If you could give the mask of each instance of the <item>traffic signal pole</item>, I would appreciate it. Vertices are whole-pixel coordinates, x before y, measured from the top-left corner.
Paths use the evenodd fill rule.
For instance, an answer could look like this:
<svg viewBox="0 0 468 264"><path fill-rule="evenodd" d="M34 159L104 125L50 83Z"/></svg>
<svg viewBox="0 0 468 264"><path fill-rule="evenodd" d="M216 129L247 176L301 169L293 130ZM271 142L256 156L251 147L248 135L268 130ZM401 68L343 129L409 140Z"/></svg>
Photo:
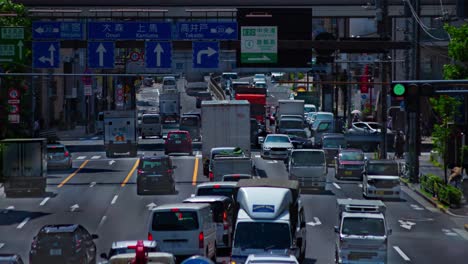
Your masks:
<svg viewBox="0 0 468 264"><path fill-rule="evenodd" d="M387 109L388 85L382 85L380 95L381 109L381 125L382 129L381 134L381 142L379 150L380 159L387 159ZM388 15L388 0L377 0L376 3L376 19L378 23L378 31L382 40L387 40L391 37L390 30L389 25L390 25L389 21L390 19ZM388 71L389 67L388 62L388 53L384 52L380 61L381 77L383 83L386 83L388 79Z"/></svg>

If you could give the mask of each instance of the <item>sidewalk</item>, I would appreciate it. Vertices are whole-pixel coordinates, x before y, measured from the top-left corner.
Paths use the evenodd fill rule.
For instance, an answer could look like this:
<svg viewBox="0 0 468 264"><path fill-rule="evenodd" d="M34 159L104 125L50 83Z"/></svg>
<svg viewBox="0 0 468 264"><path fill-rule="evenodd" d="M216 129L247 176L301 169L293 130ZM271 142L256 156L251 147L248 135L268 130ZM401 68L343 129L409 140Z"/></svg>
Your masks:
<svg viewBox="0 0 468 264"><path fill-rule="evenodd" d="M467 201L468 195L468 178L465 174L465 178L462 184L462 189L464 197L460 208L454 208L442 209L450 215L464 217L468 217L468 205ZM444 174L444 170L432 164L429 159L429 156L421 156L419 159L420 165L419 169L421 174L433 174L438 176L445 181ZM436 207L440 208L435 201L429 198L423 194L420 190L420 184L411 184L410 188L412 189L421 196L430 202ZM451 174L448 170L447 177Z"/></svg>

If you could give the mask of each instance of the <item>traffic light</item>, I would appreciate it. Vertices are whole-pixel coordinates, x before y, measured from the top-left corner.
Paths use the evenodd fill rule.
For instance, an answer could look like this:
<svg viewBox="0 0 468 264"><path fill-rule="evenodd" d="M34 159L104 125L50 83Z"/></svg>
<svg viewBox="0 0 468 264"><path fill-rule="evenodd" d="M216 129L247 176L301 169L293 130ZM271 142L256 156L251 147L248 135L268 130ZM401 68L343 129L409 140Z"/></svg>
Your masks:
<svg viewBox="0 0 468 264"><path fill-rule="evenodd" d="M419 93L420 96L433 96L435 93L435 89L433 85L429 83L425 83L420 86Z"/></svg>

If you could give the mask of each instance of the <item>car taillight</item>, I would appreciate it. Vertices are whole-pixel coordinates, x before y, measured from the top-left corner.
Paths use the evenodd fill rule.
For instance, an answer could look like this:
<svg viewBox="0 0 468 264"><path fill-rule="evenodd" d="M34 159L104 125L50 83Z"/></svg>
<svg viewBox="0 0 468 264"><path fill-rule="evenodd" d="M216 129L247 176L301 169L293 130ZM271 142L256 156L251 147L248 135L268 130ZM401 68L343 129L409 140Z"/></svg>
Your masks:
<svg viewBox="0 0 468 264"><path fill-rule="evenodd" d="M214 176L213 172L210 171L209 174L209 180L212 181L214 180Z"/></svg>
<svg viewBox="0 0 468 264"><path fill-rule="evenodd" d="M228 222L227 221L227 213L228 212L224 211L223 216L223 224L224 230L228 230L229 226Z"/></svg>
<svg viewBox="0 0 468 264"><path fill-rule="evenodd" d="M200 232L198 237L199 241L199 248L204 248L204 233L202 232Z"/></svg>
<svg viewBox="0 0 468 264"><path fill-rule="evenodd" d="M153 239L153 235L150 233L148 233L148 240L152 241Z"/></svg>
<svg viewBox="0 0 468 264"><path fill-rule="evenodd" d="M168 169L167 172L169 174L173 173L172 172L172 169Z"/></svg>
<svg viewBox="0 0 468 264"><path fill-rule="evenodd" d="M144 171L142 169L138 169L137 172L138 174L142 174Z"/></svg>
<svg viewBox="0 0 468 264"><path fill-rule="evenodd" d="M75 248L80 248L81 246L81 242L83 241L79 240L76 240L75 243Z"/></svg>
<svg viewBox="0 0 468 264"><path fill-rule="evenodd" d="M223 216L223 221L227 221L227 213L228 212L224 211Z"/></svg>
<svg viewBox="0 0 468 264"><path fill-rule="evenodd" d="M38 245L37 239L33 239L31 246L32 249L36 249Z"/></svg>
<svg viewBox="0 0 468 264"><path fill-rule="evenodd" d="M64 153L65 157L69 157L69 152L67 151Z"/></svg>

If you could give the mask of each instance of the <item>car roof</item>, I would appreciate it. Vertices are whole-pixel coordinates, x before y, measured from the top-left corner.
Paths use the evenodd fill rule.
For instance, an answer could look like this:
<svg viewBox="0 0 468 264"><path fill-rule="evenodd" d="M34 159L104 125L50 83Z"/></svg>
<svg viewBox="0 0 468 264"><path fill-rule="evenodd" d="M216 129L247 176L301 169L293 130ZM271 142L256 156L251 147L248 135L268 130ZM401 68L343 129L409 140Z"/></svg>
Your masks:
<svg viewBox="0 0 468 264"><path fill-rule="evenodd" d="M42 227L40 231L40 233L62 233L73 232L80 226L77 224L60 224L58 225L47 225Z"/></svg>
<svg viewBox="0 0 468 264"><path fill-rule="evenodd" d="M275 136L288 137L289 139L289 136L285 134L268 134L267 137L271 136Z"/></svg>
<svg viewBox="0 0 468 264"><path fill-rule="evenodd" d="M368 163L371 164L399 164L394 160L390 160L386 159L388 160L368 160Z"/></svg>
<svg viewBox="0 0 468 264"><path fill-rule="evenodd" d="M223 202L227 200L231 201L232 200L228 197L224 196L218 196L212 195L214 196L196 196L188 198L183 201L184 203L188 202L197 203L202 203Z"/></svg>
<svg viewBox="0 0 468 264"><path fill-rule="evenodd" d="M340 149L339 151L340 153L345 152L359 152L363 153L362 149L347 148L345 149Z"/></svg>
<svg viewBox="0 0 468 264"><path fill-rule="evenodd" d="M216 185L220 188L227 187L235 187L237 186L237 182L231 182L227 181L225 182L220 181L216 182L209 182L201 183L197 185L197 188L214 188L215 184Z"/></svg>
<svg viewBox="0 0 468 264"><path fill-rule="evenodd" d="M210 206L209 203L173 203L171 204L165 204L158 206L153 209L153 211L158 210L170 210L176 208L180 210L197 210L205 208Z"/></svg>
<svg viewBox="0 0 468 264"><path fill-rule="evenodd" d="M173 131L169 131L168 134L170 133L173 134L189 134L189 132L184 130L171 130Z"/></svg>
<svg viewBox="0 0 468 264"><path fill-rule="evenodd" d="M345 137L344 134L338 133L324 133L322 136L322 137L327 138L343 138Z"/></svg>
<svg viewBox="0 0 468 264"><path fill-rule="evenodd" d="M175 79L175 77L173 76L165 76L164 75L163 80L166 79Z"/></svg>
<svg viewBox="0 0 468 264"><path fill-rule="evenodd" d="M156 160L169 159L171 158L167 155L156 155L152 156L149 155L145 156L140 157L140 160Z"/></svg>
<svg viewBox="0 0 468 264"><path fill-rule="evenodd" d="M63 144L58 143L54 143L52 144L47 144L48 149L49 148L53 148L62 147L62 148L66 146Z"/></svg>
<svg viewBox="0 0 468 264"><path fill-rule="evenodd" d="M127 248L128 246L132 246L137 244L138 241L136 240L127 240L125 241L117 241L112 243L112 249L123 248ZM156 248L157 244L156 241L144 240L143 241L145 247L149 247Z"/></svg>
<svg viewBox="0 0 468 264"><path fill-rule="evenodd" d="M142 117L143 116L154 116L155 115L159 116L159 114L157 113L143 113Z"/></svg>
<svg viewBox="0 0 468 264"><path fill-rule="evenodd" d="M291 150L291 153L296 152L317 152L324 153L324 150L320 149L295 149Z"/></svg>
<svg viewBox="0 0 468 264"><path fill-rule="evenodd" d="M248 257L250 261L251 261L261 260L262 262L260 263L267 263L263 261L272 261L273 264L276 261L287 261L296 263L297 261L298 260L294 257L290 255L284 255L274 254L262 253L260 254L252 254Z"/></svg>

